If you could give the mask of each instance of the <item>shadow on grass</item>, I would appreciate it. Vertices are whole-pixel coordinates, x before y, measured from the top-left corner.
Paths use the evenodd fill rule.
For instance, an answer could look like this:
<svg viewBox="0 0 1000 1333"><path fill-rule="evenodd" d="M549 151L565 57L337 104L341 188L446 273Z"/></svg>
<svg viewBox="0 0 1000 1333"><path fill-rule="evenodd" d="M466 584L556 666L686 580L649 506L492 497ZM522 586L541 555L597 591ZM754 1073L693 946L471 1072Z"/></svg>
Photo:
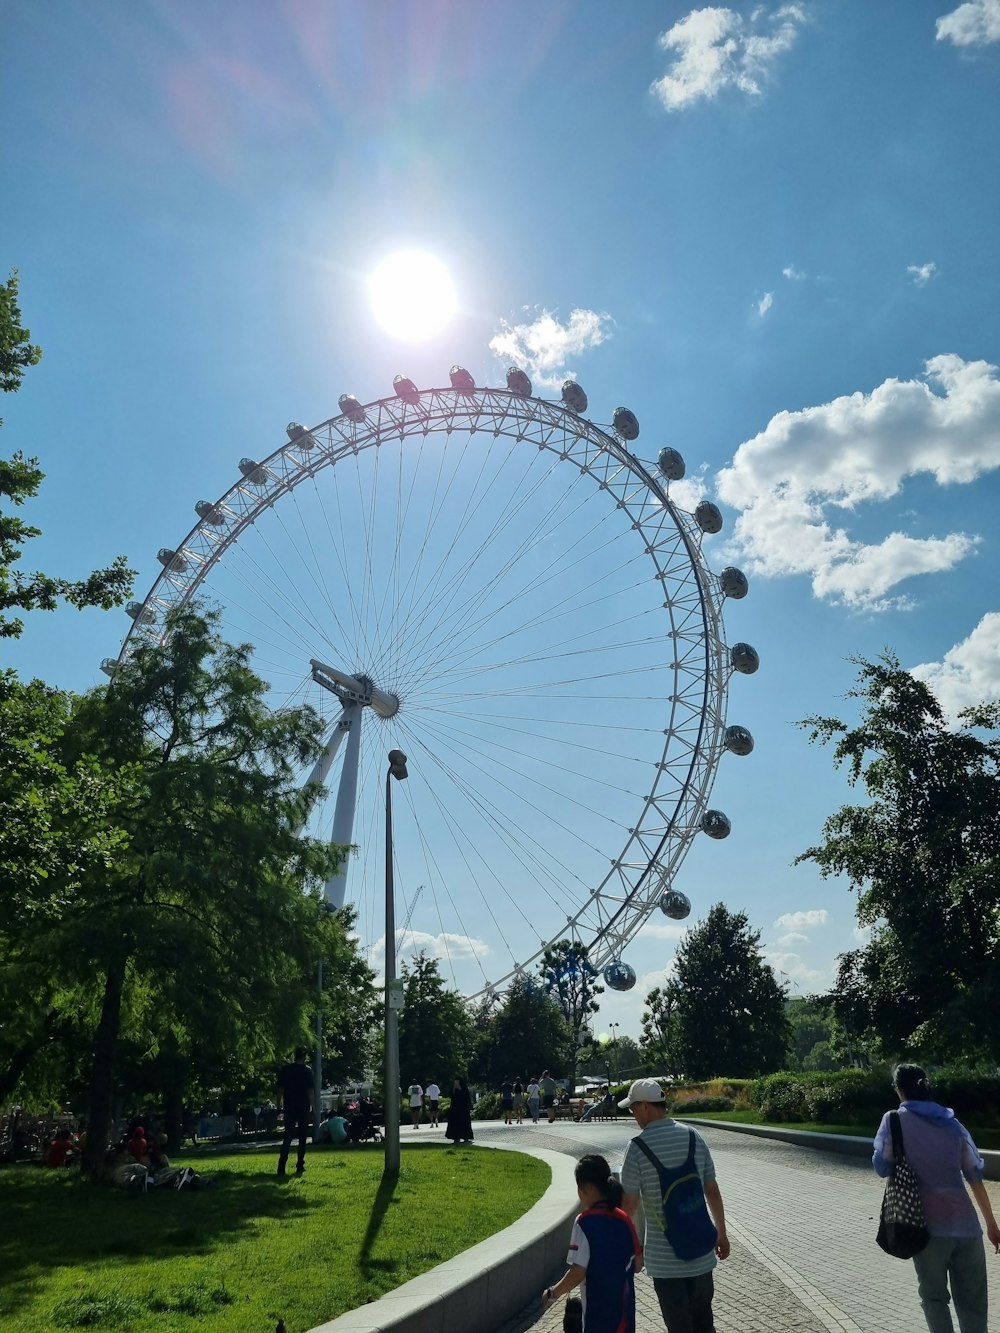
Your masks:
<svg viewBox="0 0 1000 1333"><path fill-rule="evenodd" d="M372 1210L360 1249L358 1263L359 1269L367 1278L378 1272L392 1271L398 1266L394 1258L374 1259L371 1253L378 1237L390 1206L399 1201L397 1195L398 1179L382 1178L373 1202Z"/></svg>
<svg viewBox="0 0 1000 1333"><path fill-rule="evenodd" d="M287 1182L260 1171L249 1175L223 1168L211 1174L215 1189L182 1192L169 1188L134 1195L86 1181L75 1172L56 1173L34 1168L11 1168L0 1173L0 1208L5 1220L0 1236L0 1267L4 1289L0 1302L0 1323L16 1314L36 1293L39 1280L57 1267L85 1265L90 1269L110 1259L126 1265L172 1254L204 1255L252 1230L260 1219L295 1220L320 1204L307 1200Z"/></svg>

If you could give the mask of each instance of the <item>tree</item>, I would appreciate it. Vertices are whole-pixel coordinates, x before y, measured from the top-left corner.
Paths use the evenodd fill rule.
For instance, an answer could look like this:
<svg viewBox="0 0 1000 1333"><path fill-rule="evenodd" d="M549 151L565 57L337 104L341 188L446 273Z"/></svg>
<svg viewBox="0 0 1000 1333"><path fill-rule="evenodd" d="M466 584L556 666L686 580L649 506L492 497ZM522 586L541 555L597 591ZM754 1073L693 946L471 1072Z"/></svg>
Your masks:
<svg viewBox="0 0 1000 1333"><path fill-rule="evenodd" d="M647 994L641 1022L642 1033L640 1045L644 1061L655 1073L675 1075L679 1070L678 1059L680 1036L678 1013L678 990L675 982L667 982L664 986L654 988Z"/></svg>
<svg viewBox="0 0 1000 1333"><path fill-rule="evenodd" d="M558 1004L547 992L541 982L526 973L514 978L500 1002L487 1018L478 1047L474 1076L495 1087L505 1078L538 1076L545 1067L556 1077L571 1072L567 1057L572 1035Z"/></svg>
<svg viewBox="0 0 1000 1333"><path fill-rule="evenodd" d="M867 803L843 806L824 823L824 840L797 858L817 863L823 876L844 875L857 897L857 920L872 931L870 942L841 956L833 998L835 1015L854 1039L875 1038L887 1055L918 1049L931 1059L1000 1060L1000 1033L983 1016L996 1012L1000 1001L1000 744L1000 703L986 703L962 712L952 727L929 687L901 668L897 658L888 652L874 662L856 658L859 681L848 697L861 700L860 720L851 728L836 718L812 717L803 722L812 742L835 742L834 763L847 766L849 783L864 788Z"/></svg>
<svg viewBox="0 0 1000 1333"><path fill-rule="evenodd" d="M784 993L760 951L760 931L751 930L746 913L732 913L720 902L682 940L677 947L674 978L678 1032L676 1056L683 1074L692 1079L704 1079L716 1076L751 1077L781 1069L787 1048L787 1023L784 1011Z"/></svg>
<svg viewBox="0 0 1000 1333"><path fill-rule="evenodd" d="M791 1069L804 1069L812 1067L806 1063L817 1045L823 1045L828 1049L825 1058L833 1059L829 1054L829 1045L832 1033L832 1023L825 1004L804 997L796 996L788 999L786 1003L786 1015L788 1019L790 1036L787 1066ZM827 1067L832 1068L837 1067L835 1063L830 1063Z"/></svg>
<svg viewBox="0 0 1000 1333"><path fill-rule="evenodd" d="M67 580L40 573L22 574L13 568L22 555L21 547L41 532L8 512L7 504L0 504L0 637L19 637L24 623L3 613L13 608L52 610L62 599L77 607L100 606L106 609L121 604L130 592L134 575L121 556L106 570L96 571L83 580ZM0 288L0 391L15 392L20 386L26 369L41 360L41 349L30 342L30 330L22 326L18 297L18 277L15 270ZM36 495L44 477L37 460L16 452L11 459L0 459L0 499L17 508Z"/></svg>
<svg viewBox="0 0 1000 1333"><path fill-rule="evenodd" d="M599 1011L598 997L605 989L595 982L600 973L589 961L587 946L579 942L563 939L545 949L539 968L545 992L557 1001L565 1019L569 1036L564 1062L571 1067L575 1064L577 1046L586 1030L590 1017Z"/></svg>
<svg viewBox="0 0 1000 1333"><path fill-rule="evenodd" d="M225 997L219 1024L241 1017L243 1033L253 1034L267 1014L291 1032L300 1021L304 987L310 986L328 920L318 887L339 863L340 852L299 834L310 794L298 790L298 771L322 748L322 721L308 709L272 712L265 703L266 684L250 668L249 647L226 645L217 635L214 615L187 608L170 616L162 643L143 644L116 673L112 684L81 699L74 718L74 740L104 766L129 776L129 799L115 813L128 841L103 874L86 876L72 911L81 956L92 959L100 981L100 1013L94 1038L86 1167L97 1165L110 1125L116 1049L128 1001L149 992L159 996L167 1015L197 1015L197 1023Z"/></svg>
<svg viewBox="0 0 1000 1333"><path fill-rule="evenodd" d="M422 951L412 958L412 965L402 964L401 974L404 985L404 1006L399 1018L399 1068L403 1086L413 1082L423 1084L432 1080L449 1087L456 1074L465 1074L468 1067L471 1045L471 1025L466 1006L457 992L447 989L440 973L438 960Z"/></svg>

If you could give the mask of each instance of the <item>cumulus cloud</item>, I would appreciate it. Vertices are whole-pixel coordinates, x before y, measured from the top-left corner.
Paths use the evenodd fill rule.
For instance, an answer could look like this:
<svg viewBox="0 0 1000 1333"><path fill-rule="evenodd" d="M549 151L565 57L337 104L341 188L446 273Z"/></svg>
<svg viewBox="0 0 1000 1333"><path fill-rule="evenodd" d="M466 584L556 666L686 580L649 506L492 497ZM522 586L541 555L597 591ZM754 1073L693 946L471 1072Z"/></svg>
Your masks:
<svg viewBox="0 0 1000 1333"><path fill-rule="evenodd" d="M520 366L541 386L556 387L566 379L575 377L575 372L568 368L568 359L592 347L598 346L610 336L611 316L578 308L571 311L567 322L562 323L550 312L543 309L532 322L511 325L502 319L500 328L489 343L490 350L499 358Z"/></svg>
<svg viewBox="0 0 1000 1333"><path fill-rule="evenodd" d="M829 912L825 909L809 909L782 914L774 923L775 928L793 931L825 925L829 919Z"/></svg>
<svg viewBox="0 0 1000 1333"><path fill-rule="evenodd" d="M776 942L781 948L788 949L792 948L800 944L808 943L808 936L794 931L791 931L778 938Z"/></svg>
<svg viewBox="0 0 1000 1333"><path fill-rule="evenodd" d="M967 638L946 652L941 662L920 664L911 668L911 673L930 687L948 715L954 719L961 710L980 703L1000 699L1000 613L988 612Z"/></svg>
<svg viewBox="0 0 1000 1333"><path fill-rule="evenodd" d="M1000 0L968 0L953 11L938 19L936 25L937 41L949 41L958 46L982 46L1000 40Z"/></svg>
<svg viewBox="0 0 1000 1333"><path fill-rule="evenodd" d="M816 596L871 611L907 603L885 595L913 575L949 570L972 552L978 537L960 532L919 538L894 531L873 545L854 540L830 511L847 517L858 505L885 501L897 495L907 477L928 472L941 485L967 483L1000 466L1000 380L996 366L947 353L927 361L923 380L887 380L870 393L855 393L818 406L776 414L761 433L740 445L731 465L718 474L719 497L739 511L732 543L752 571L768 576L809 574Z"/></svg>
<svg viewBox="0 0 1000 1333"><path fill-rule="evenodd" d="M773 292L766 292L757 305L757 312L760 318L765 317L773 305L774 296Z"/></svg>
<svg viewBox="0 0 1000 1333"><path fill-rule="evenodd" d="M446 932L434 934L408 929L397 931L397 955L404 958L424 951L430 956L442 959L458 960L484 957L490 953L489 945L480 938ZM371 950L372 965L379 964L385 955L385 936L381 935L374 943Z"/></svg>
<svg viewBox="0 0 1000 1333"><path fill-rule="evenodd" d="M655 922L647 922L642 929L642 938L651 938L673 940L679 940L686 935L688 927L679 923Z"/></svg>
<svg viewBox="0 0 1000 1333"><path fill-rule="evenodd" d="M801 281L805 279L806 275L804 271L797 270L793 265L789 265L782 269L783 276L790 281Z"/></svg>
<svg viewBox="0 0 1000 1333"><path fill-rule="evenodd" d="M911 275L915 286L922 287L936 275L937 265L933 261L920 265L909 265L906 272Z"/></svg>
<svg viewBox="0 0 1000 1333"><path fill-rule="evenodd" d="M806 990L824 990L832 983L832 976L829 970L810 968L796 952L768 950L767 961L777 974L779 981L786 981Z"/></svg>
<svg viewBox="0 0 1000 1333"><path fill-rule="evenodd" d="M713 99L725 88L734 88L745 95L756 96L777 59L792 47L805 20L804 8L798 4L786 4L770 13L762 7L755 9L747 20L730 8L710 7L694 10L659 37L659 45L671 58L672 62L666 74L654 82L652 90L667 111L680 110L701 99Z"/></svg>

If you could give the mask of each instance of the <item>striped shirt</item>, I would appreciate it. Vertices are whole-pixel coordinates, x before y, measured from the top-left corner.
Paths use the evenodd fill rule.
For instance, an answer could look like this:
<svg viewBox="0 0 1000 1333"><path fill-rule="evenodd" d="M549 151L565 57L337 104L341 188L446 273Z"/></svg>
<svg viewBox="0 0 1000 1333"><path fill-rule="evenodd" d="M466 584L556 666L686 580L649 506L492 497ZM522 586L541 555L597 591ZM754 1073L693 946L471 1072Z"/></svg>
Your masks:
<svg viewBox="0 0 1000 1333"><path fill-rule="evenodd" d="M696 1276L710 1271L718 1264L714 1250L695 1260L685 1261L677 1258L664 1233L662 1202L658 1171L632 1140L626 1153L620 1177L625 1194L640 1195L645 1219L645 1237L644 1246L646 1271L654 1278L675 1278ZM651 1121L643 1131L641 1137L666 1169L679 1167L688 1158L689 1128L668 1117ZM716 1179L714 1163L707 1145L695 1130L695 1164L703 1183Z"/></svg>

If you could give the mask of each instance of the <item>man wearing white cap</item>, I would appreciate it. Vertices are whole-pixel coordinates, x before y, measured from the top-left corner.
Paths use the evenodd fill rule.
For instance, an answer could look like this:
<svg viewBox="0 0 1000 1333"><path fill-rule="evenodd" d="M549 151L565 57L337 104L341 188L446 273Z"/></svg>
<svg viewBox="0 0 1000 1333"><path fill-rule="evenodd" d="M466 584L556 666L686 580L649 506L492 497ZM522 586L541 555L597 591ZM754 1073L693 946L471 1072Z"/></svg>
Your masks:
<svg viewBox="0 0 1000 1333"><path fill-rule="evenodd" d="M622 1167L623 1207L634 1222L641 1198L645 1219L645 1267L653 1281L667 1333L715 1333L712 1307L714 1288L712 1269L730 1254L723 1204L710 1151L699 1134L667 1116L664 1092L656 1079L637 1079L619 1106L630 1111L642 1133L631 1140Z"/></svg>

